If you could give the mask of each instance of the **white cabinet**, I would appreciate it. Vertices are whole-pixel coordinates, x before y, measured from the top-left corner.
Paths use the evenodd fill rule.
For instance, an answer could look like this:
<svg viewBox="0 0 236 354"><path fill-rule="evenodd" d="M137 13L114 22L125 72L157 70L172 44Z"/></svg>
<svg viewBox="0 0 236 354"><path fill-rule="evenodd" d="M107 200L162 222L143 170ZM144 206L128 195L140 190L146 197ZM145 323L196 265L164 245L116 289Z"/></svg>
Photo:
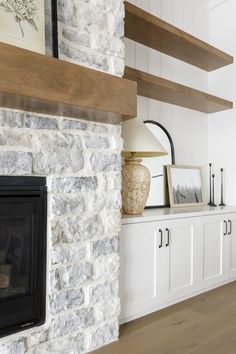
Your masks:
<svg viewBox="0 0 236 354"><path fill-rule="evenodd" d="M227 243L227 277L230 279L235 279L236 277L236 215L234 214L232 215L228 215L227 224L227 237L226 235Z"/></svg>
<svg viewBox="0 0 236 354"><path fill-rule="evenodd" d="M122 231L120 235L120 259L121 267L120 272L121 322L126 322L197 294L225 283L236 279L236 208L234 212L206 210L206 214L188 213L182 215L180 211L173 212L175 217L160 215L155 217L155 212L146 211L143 217L128 219L122 227ZM153 216L147 218L147 214Z"/></svg>
<svg viewBox="0 0 236 354"><path fill-rule="evenodd" d="M131 225L124 225L120 237L120 281L121 303L121 317L125 318L133 314L138 314L153 308L157 305L162 303L163 299L161 285L161 246L161 233L156 227L156 223L150 222L152 223L143 223Z"/></svg>
<svg viewBox="0 0 236 354"><path fill-rule="evenodd" d="M120 261L121 265L120 272L121 315L122 319L132 318L149 312L161 305L166 301L172 301L192 293L196 287L197 270L196 243L196 232L197 224L192 220L183 219L173 221L142 223L124 225L120 237Z"/></svg>
<svg viewBox="0 0 236 354"><path fill-rule="evenodd" d="M200 233L199 237L201 244L201 252L199 253L200 261L202 266L201 275L201 280L200 287L205 288L225 281L227 276L226 261L226 248L227 244L226 240L227 234L227 216L218 215L214 216L207 216L201 219L202 227L202 233Z"/></svg>
<svg viewBox="0 0 236 354"><path fill-rule="evenodd" d="M164 276L164 283L165 301L172 301L188 294L190 294L196 289L197 271L198 264L197 263L197 229L198 225L192 220L182 219L184 220L177 220L174 222L167 221L165 230L168 237L168 242L169 246L167 247L163 262Z"/></svg>

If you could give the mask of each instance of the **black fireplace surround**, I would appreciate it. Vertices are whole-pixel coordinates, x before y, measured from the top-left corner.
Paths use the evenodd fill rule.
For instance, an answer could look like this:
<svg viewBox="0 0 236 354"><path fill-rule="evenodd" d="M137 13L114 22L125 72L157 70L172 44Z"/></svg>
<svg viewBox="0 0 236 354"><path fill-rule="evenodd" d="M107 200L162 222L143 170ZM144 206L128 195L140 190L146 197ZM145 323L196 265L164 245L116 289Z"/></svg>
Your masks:
<svg viewBox="0 0 236 354"><path fill-rule="evenodd" d="M46 178L42 177L28 177L0 176L0 337L4 336L32 327L42 325L45 321L46 285L46 235L47 213L47 197Z"/></svg>

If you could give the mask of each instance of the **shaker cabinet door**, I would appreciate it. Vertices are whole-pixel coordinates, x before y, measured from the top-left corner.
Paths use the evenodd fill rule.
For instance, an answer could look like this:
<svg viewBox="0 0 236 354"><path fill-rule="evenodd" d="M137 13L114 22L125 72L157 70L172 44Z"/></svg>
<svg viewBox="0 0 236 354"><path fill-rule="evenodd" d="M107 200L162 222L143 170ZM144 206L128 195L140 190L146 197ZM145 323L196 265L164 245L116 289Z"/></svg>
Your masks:
<svg viewBox="0 0 236 354"><path fill-rule="evenodd" d="M177 220L173 222L166 222L166 255L164 256L165 264L164 268L165 270L165 301L170 302L178 299L194 292L197 286L197 270L198 266L197 259L197 234L196 234L198 226L193 219L186 220Z"/></svg>
<svg viewBox="0 0 236 354"><path fill-rule="evenodd" d="M229 214L227 220L228 226L227 235L228 233L227 240L228 238L227 245L227 275L228 279L236 279L236 214Z"/></svg>
<svg viewBox="0 0 236 354"><path fill-rule="evenodd" d="M161 248L158 247L161 245L161 234L157 228L157 223L144 223L125 225L122 227L122 231L120 235L120 284L121 306L121 315L120 317L122 322L126 319L132 319L132 315L136 318L146 313L151 312L153 308L162 302L161 279Z"/></svg>
<svg viewBox="0 0 236 354"><path fill-rule="evenodd" d="M200 261L202 266L201 275L201 288L209 287L217 284L226 280L226 257L227 233L227 224L225 215L221 215L217 216L213 216L205 217L202 223L202 228L201 247L202 251L200 255L201 257Z"/></svg>

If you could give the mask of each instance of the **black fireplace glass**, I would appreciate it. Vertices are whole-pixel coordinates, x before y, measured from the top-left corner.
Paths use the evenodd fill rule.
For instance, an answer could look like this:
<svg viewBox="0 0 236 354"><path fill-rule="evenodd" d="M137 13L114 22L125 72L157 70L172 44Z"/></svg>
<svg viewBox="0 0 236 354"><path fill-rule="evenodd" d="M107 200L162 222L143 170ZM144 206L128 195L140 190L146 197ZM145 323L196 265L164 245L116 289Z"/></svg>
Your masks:
<svg viewBox="0 0 236 354"><path fill-rule="evenodd" d="M42 324L45 319L45 295L46 263L46 208L47 202L46 193L45 178L35 177L0 177L0 336L6 335L26 328Z"/></svg>

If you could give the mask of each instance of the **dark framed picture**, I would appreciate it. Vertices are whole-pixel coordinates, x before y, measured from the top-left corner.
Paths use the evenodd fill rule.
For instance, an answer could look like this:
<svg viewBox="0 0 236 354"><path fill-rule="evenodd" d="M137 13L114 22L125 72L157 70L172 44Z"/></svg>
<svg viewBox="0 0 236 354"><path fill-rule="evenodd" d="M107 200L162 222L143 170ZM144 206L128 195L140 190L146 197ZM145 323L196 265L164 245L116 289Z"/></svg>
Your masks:
<svg viewBox="0 0 236 354"><path fill-rule="evenodd" d="M202 206L206 205L204 195L202 172L201 167L195 166L169 165L167 168L168 183L170 203L171 207L185 207Z"/></svg>
<svg viewBox="0 0 236 354"><path fill-rule="evenodd" d="M167 182L166 165L175 164L175 156L174 145L171 137L169 133L165 127L159 123L151 120L146 120L148 121L144 121L145 124L152 133L162 145L168 153L168 155L160 157L146 158L143 159L143 163L149 170L151 174L151 180L150 191L146 206L146 209L155 208L168 207L169 205L168 187Z"/></svg>
<svg viewBox="0 0 236 354"><path fill-rule="evenodd" d="M0 0L0 41L6 43L23 48L44 54L45 52L45 18L44 13L45 9L44 4L44 0L19 0L15 1L9 0Z"/></svg>
<svg viewBox="0 0 236 354"><path fill-rule="evenodd" d="M58 58L58 26L57 5L57 0L45 0L45 32L46 36L45 39L46 49L46 53L48 56L52 56L56 58Z"/></svg>

